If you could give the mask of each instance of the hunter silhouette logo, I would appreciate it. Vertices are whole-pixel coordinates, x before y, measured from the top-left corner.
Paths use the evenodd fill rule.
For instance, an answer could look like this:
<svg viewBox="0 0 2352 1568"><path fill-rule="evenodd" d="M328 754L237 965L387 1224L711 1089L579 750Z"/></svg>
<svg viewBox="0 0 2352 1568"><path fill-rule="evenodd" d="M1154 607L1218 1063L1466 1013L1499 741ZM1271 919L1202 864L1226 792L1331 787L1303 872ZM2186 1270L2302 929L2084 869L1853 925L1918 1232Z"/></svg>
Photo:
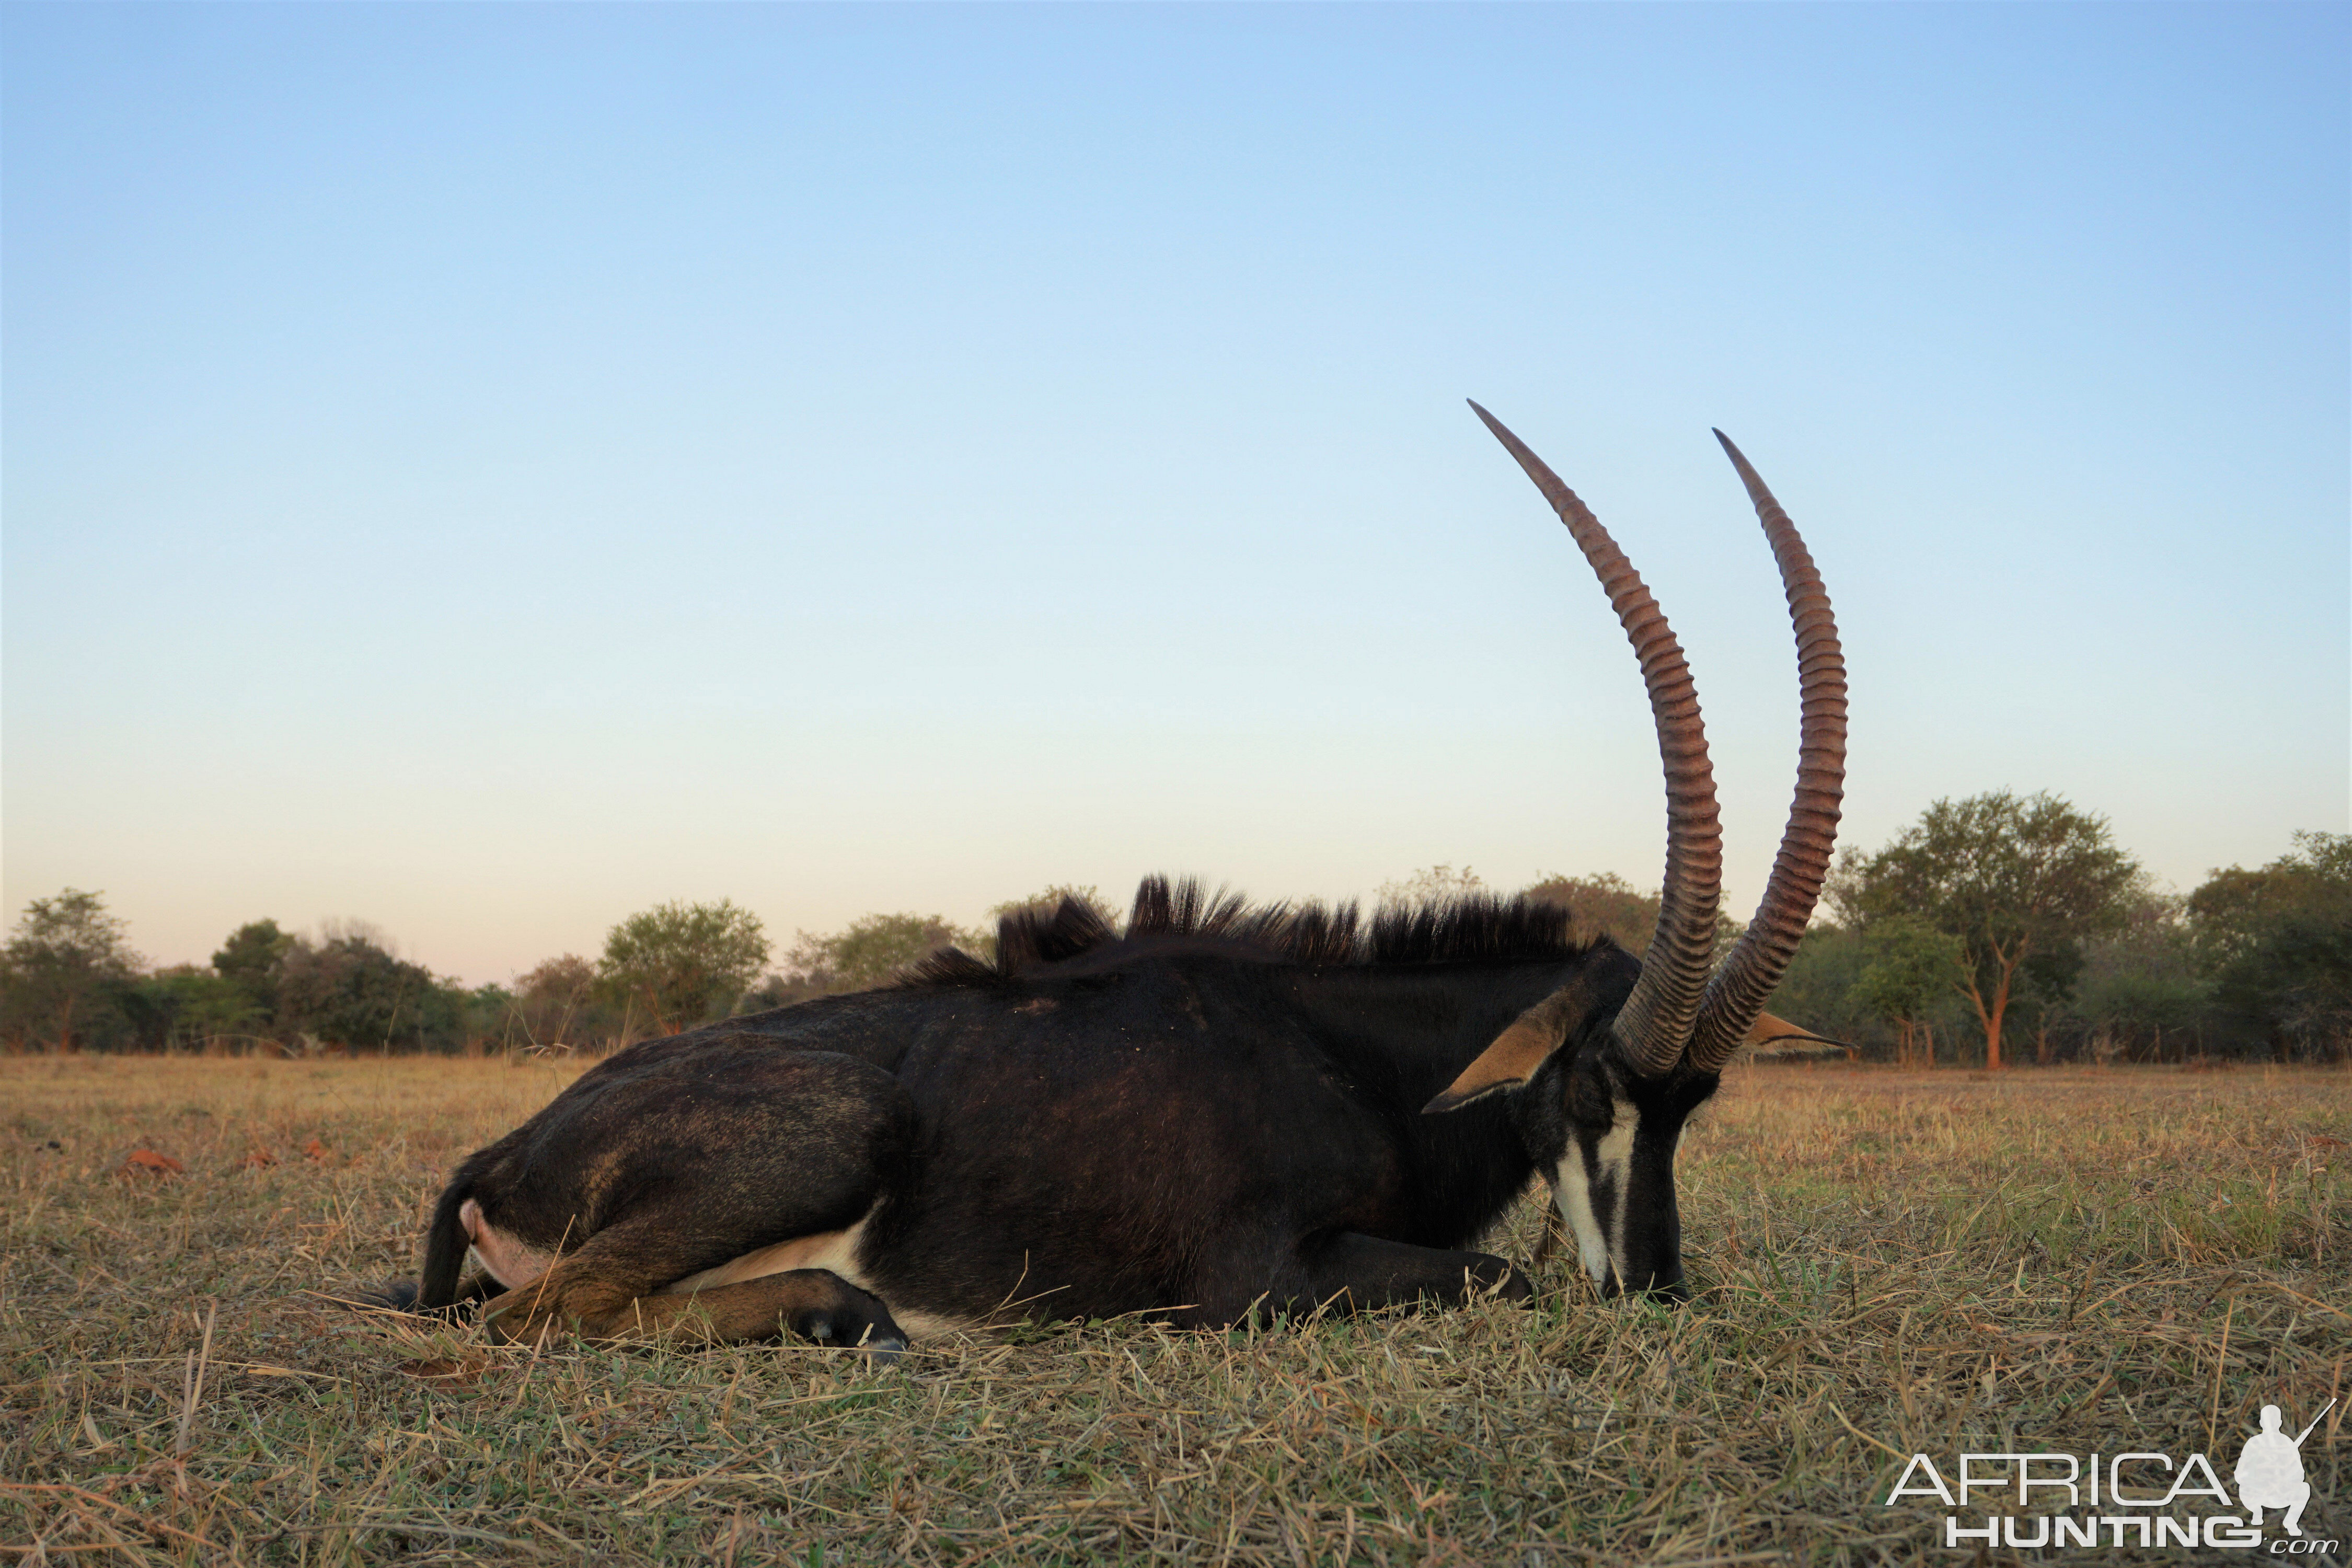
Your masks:
<svg viewBox="0 0 2352 1568"><path fill-rule="evenodd" d="M2333 1399L2295 1437L2288 1438L2282 1429L2282 1412L2276 1405L2263 1405L2260 1415L2261 1430L2246 1440L2233 1470L2242 1505L2247 1510L2251 1525L2260 1528L2264 1509L2285 1509L2283 1523L2291 1536L2301 1536L2300 1520L2312 1491L2302 1465L2301 1444L2336 1401Z"/></svg>
<svg viewBox="0 0 2352 1568"><path fill-rule="evenodd" d="M1943 1520L1942 1544L1948 1548L2124 1547L2254 1551L2264 1548L2264 1512L2278 1510L2284 1533L2268 1542L2267 1555L2334 1555L2339 1542L2305 1537L2301 1521L2314 1493L2303 1463L2302 1446L2337 1403L2332 1398L2298 1434L2288 1435L2280 1405L2262 1406L2259 1430L2244 1439L2232 1473L2244 1517L2231 1511L2231 1495L2207 1455L2135 1450L2082 1456L2042 1449L1961 1454L1948 1482L1931 1455L1915 1454L1884 1502L1891 1508L1906 1497L1934 1498L1951 1510ZM1974 1500L1972 1492L1991 1491L1993 1500Z"/></svg>

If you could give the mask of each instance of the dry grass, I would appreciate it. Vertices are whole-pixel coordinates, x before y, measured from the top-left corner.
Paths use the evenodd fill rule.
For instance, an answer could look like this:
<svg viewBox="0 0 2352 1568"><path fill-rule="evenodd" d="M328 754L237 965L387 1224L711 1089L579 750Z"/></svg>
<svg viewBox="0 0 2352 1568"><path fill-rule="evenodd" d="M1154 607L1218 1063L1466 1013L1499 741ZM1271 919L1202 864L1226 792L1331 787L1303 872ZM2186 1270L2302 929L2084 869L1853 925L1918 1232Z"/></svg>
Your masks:
<svg viewBox="0 0 2352 1568"><path fill-rule="evenodd" d="M878 1374L811 1348L568 1350L534 1355L407 1321L335 1309L305 1292L410 1271L430 1197L453 1159L536 1110L568 1075L545 1064L72 1059L0 1060L8 1135L0 1294L0 1542L17 1563L608 1561L1266 1563L1947 1563L1932 1509L1878 1506L1912 1450L2234 1449L2264 1399L2306 1412L2347 1389L2352 1244L2343 1142L2352 1142L2352 1078L2315 1071L2017 1071L2005 1077L1800 1068L1741 1069L1689 1138L1683 1163L1690 1269L1706 1296L1685 1310L1594 1303L1554 1264L1540 1306L1336 1321L1255 1334L1179 1333L1129 1322L1034 1328L996 1341L934 1343ZM2338 1406L2304 1448L2316 1495L2305 1530L2352 1536ZM1539 1219L1524 1207L1494 1245L1525 1258ZM142 1146L182 1163L184 1173L121 1173Z"/></svg>

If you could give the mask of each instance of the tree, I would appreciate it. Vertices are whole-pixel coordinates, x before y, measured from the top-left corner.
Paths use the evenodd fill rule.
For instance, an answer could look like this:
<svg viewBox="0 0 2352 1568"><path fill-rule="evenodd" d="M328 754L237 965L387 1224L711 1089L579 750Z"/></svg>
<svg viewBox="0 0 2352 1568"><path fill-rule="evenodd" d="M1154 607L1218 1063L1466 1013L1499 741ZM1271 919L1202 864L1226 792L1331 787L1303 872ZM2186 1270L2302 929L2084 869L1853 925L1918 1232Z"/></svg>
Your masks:
<svg viewBox="0 0 2352 1568"><path fill-rule="evenodd" d="M461 1041L465 1020L465 993L440 982L425 967L397 958L380 936L360 935L346 924L348 934L332 936L314 946L297 938L287 950L280 967L278 1023L282 1030L310 1036L326 1044L367 1049L453 1050Z"/></svg>
<svg viewBox="0 0 2352 1568"><path fill-rule="evenodd" d="M950 936L941 945L955 945L992 963L998 952L996 932L1003 918L1025 910L1035 910L1049 921L1066 900L1075 900L1090 910L1114 933L1121 929L1125 917L1101 895L1097 885L1052 884L1026 897L992 904L979 929Z"/></svg>
<svg viewBox="0 0 2352 1568"><path fill-rule="evenodd" d="M2120 925L2085 945L2080 973L2068 1009L2087 1055L2103 1062L2122 1055L2154 1060L2168 1035L2183 1044L2206 1033L2212 989L2196 952L2194 932L2185 918L2185 900L2142 887L2126 896Z"/></svg>
<svg viewBox="0 0 2352 1568"><path fill-rule="evenodd" d="M1643 892L1617 873L1603 872L1583 877L1547 874L1521 891L1523 896L1560 905L1570 911L1574 928L1586 935L1605 935L1636 957L1643 955L1654 935L1661 900L1659 892ZM1717 910L1715 955L1718 961L1727 953L1745 928Z"/></svg>
<svg viewBox="0 0 2352 1568"><path fill-rule="evenodd" d="M1770 1004L1772 1010L1819 1035L1859 1046L1878 1044L1884 1024L1883 1016L1862 1005L1853 990L1867 962L1860 933L1824 921L1808 927Z"/></svg>
<svg viewBox="0 0 2352 1568"><path fill-rule="evenodd" d="M614 997L645 1013L659 1034L673 1034L708 1020L726 1016L768 961L771 947L759 917L724 899L714 904L667 903L633 916L610 930L598 968L599 979Z"/></svg>
<svg viewBox="0 0 2352 1568"><path fill-rule="evenodd" d="M2223 1010L2264 1035L2274 1048L2352 1054L2352 835L2304 832L2294 835L2294 849L2256 872L2234 867L2214 872L2189 899L2189 921Z"/></svg>
<svg viewBox="0 0 2352 1568"><path fill-rule="evenodd" d="M120 988L119 1005L130 1026L131 1045L137 1049L163 1051L183 1048L201 1048L215 1039L235 1037L254 1037L268 1021L245 991L218 973L189 963L158 970Z"/></svg>
<svg viewBox="0 0 2352 1568"><path fill-rule="evenodd" d="M1654 931L1660 901L1658 893L1643 893L1619 874L1605 872L1581 877L1547 874L1524 890L1525 896L1567 908L1576 929L1583 933L1606 935L1637 957L1644 952Z"/></svg>
<svg viewBox="0 0 2352 1568"><path fill-rule="evenodd" d="M1073 899L1090 909L1115 931L1121 925L1123 919L1112 903L1102 896L1096 885L1060 884L1052 884L1026 897L1004 901L990 907L988 917L991 925L1002 917L1026 910L1041 910L1050 916L1065 900Z"/></svg>
<svg viewBox="0 0 2352 1568"><path fill-rule="evenodd" d="M586 1045L617 1038L622 1020L614 1013L599 983L596 966L582 955L565 954L541 963L516 980L505 1026L509 1042L537 1049Z"/></svg>
<svg viewBox="0 0 2352 1568"><path fill-rule="evenodd" d="M1959 940L1915 915L1898 914L1875 921L1863 935L1864 967L1852 987L1854 999L1894 1025L1897 1032L1899 1060L1905 1065L1933 1065L1933 1032L1925 1022L1936 1001L1954 988L1961 978L1964 950Z"/></svg>
<svg viewBox="0 0 2352 1568"><path fill-rule="evenodd" d="M518 1012L518 997L506 986L492 981L466 991L451 981L445 985L458 1004L458 1037L461 1048L469 1056L478 1056L486 1043L510 1044L514 1018Z"/></svg>
<svg viewBox="0 0 2352 1568"><path fill-rule="evenodd" d="M1486 890L1486 884L1471 867L1464 866L1458 870L1450 865L1441 864L1418 870L1407 879L1382 883L1376 893L1376 903L1382 908L1412 907L1435 903Z"/></svg>
<svg viewBox="0 0 2352 1568"><path fill-rule="evenodd" d="M2189 911L2201 944L2217 963L2224 963L2260 944L2283 922L2336 913L2352 890L2352 836L2301 831L2293 835L2294 849L2256 871L2236 867L2213 871L2189 899Z"/></svg>
<svg viewBox="0 0 2352 1568"><path fill-rule="evenodd" d="M978 946L982 942L978 934L962 931L937 914L870 914L853 922L845 931L828 936L801 931L787 963L782 984L795 994L786 1000L875 988L903 968L943 948L955 945Z"/></svg>
<svg viewBox="0 0 2352 1568"><path fill-rule="evenodd" d="M2140 875L2137 862L2113 844L2106 821L2046 792L2022 798L2004 789L1959 800L1938 799L1885 850L1844 859L1832 883L1831 897L1845 921L1864 926L1899 914L1915 914L1963 944L1959 988L1969 1000L1986 1038L1986 1068L1999 1068L2005 1016L2028 963L2061 991L2084 942L2119 923L2122 900Z"/></svg>
<svg viewBox="0 0 2352 1568"><path fill-rule="evenodd" d="M105 910L102 893L66 889L54 898L32 900L0 956L0 983L5 983L6 1026L18 1038L46 1037L55 1050L74 1049L77 1026L87 1026L93 1013L109 1012L115 990L134 979L143 962L128 944L125 921Z"/></svg>
<svg viewBox="0 0 2352 1568"><path fill-rule="evenodd" d="M214 971L246 997L262 1021L275 1019L278 1005L278 993L286 958L295 945L296 938L281 931L273 919L265 919L243 924L211 958Z"/></svg>

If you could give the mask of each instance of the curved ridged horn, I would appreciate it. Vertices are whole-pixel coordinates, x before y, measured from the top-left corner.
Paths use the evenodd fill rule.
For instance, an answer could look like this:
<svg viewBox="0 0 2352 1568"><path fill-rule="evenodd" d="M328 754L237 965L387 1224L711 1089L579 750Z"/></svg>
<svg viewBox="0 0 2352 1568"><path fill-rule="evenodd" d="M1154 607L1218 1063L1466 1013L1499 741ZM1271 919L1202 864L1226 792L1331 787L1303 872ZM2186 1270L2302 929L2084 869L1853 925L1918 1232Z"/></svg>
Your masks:
<svg viewBox="0 0 2352 1568"><path fill-rule="evenodd" d="M1798 948L1829 868L1840 815L1847 713L1844 666L1832 608L1815 565L1796 528L1739 449L1717 429L1715 433L1749 492L1780 568L1798 647L1801 703L1801 745L1797 784L1788 825L1754 920L1709 985L1688 1055L1690 1067L1701 1072L1717 1072L1746 1038Z"/></svg>
<svg viewBox="0 0 2352 1568"><path fill-rule="evenodd" d="M1636 985L1617 1016L1612 1028L1626 1062L1643 1078L1661 1077L1674 1069L1692 1033L1708 976L1719 901L1721 838L1713 778L1695 687L1684 653L1647 587L1592 513L1555 474L1504 426L1474 401L1469 405L1517 460L1554 508L1595 571L1638 657L1650 700L1664 770L1668 807L1668 850L1659 916Z"/></svg>

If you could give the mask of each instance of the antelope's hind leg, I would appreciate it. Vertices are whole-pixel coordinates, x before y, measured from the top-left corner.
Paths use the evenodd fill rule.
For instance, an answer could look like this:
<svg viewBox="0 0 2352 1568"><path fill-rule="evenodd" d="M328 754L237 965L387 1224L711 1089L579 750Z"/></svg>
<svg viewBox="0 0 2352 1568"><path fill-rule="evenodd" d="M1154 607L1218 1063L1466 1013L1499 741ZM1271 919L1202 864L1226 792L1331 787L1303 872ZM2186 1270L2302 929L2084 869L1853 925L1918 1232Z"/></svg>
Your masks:
<svg viewBox="0 0 2352 1568"><path fill-rule="evenodd" d="M355 1306L444 1318L460 1317L500 1291L501 1287L487 1274L478 1270L461 1281L453 1302L443 1308L419 1308L419 1282L413 1279L396 1279L376 1289L357 1291L343 1300Z"/></svg>
<svg viewBox="0 0 2352 1568"><path fill-rule="evenodd" d="M906 1347L906 1336L879 1299L824 1268L794 1269L689 1293L666 1293L638 1298L598 1325L582 1325L597 1337L661 1336L693 1343L723 1343L775 1339L782 1331L821 1345L862 1350L879 1363L893 1361Z"/></svg>
<svg viewBox="0 0 2352 1568"><path fill-rule="evenodd" d="M771 1341L789 1334L823 1346L861 1350L878 1362L888 1363L906 1348L906 1336L881 1300L824 1268L794 1269L689 1292L636 1290L623 1280L639 1272L608 1252L595 1257L585 1247L558 1263L542 1279L497 1297L484 1310L492 1331L509 1341L543 1341L563 1326L591 1340L664 1339L696 1345Z"/></svg>
<svg viewBox="0 0 2352 1568"><path fill-rule="evenodd" d="M782 1333L895 1352L905 1339L881 1301L817 1262L847 1268L857 1228L903 1163L911 1114L902 1089L887 1072L844 1056L745 1048L699 1051L603 1087L557 1111L505 1173L486 1173L480 1228L559 1256L486 1304L483 1319L500 1338L537 1342L567 1329L595 1339L673 1334L701 1343L775 1338Z"/></svg>

